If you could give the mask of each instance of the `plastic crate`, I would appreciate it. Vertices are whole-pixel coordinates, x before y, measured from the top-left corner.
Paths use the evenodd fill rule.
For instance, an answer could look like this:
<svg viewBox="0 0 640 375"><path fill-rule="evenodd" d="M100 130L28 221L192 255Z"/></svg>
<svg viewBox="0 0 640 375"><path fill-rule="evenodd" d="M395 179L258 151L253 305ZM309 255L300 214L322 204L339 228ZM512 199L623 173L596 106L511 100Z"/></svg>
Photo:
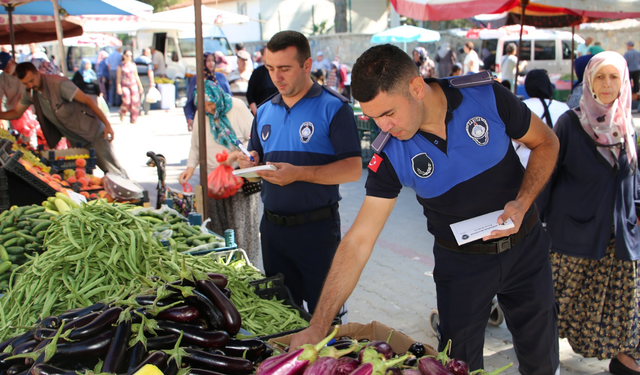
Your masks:
<svg viewBox="0 0 640 375"><path fill-rule="evenodd" d="M96 166L96 156L94 148L89 149L79 148L71 148L64 150L48 150L48 157L46 160L47 165L48 165L57 172L70 169L76 169L75 160L58 160L56 158L74 155L83 155L88 154L90 157L86 161L85 170L87 174L92 174Z"/></svg>
<svg viewBox="0 0 640 375"><path fill-rule="evenodd" d="M5 210L9 209L11 205L10 206L8 183L6 172L4 168L0 168L0 212L4 212Z"/></svg>
<svg viewBox="0 0 640 375"><path fill-rule="evenodd" d="M4 150L0 150L0 169L4 175L5 179L0 179L0 183L5 182L0 187L0 195L8 195L9 206L16 205L21 206L25 205L38 204L50 197L55 195L57 191L31 173L26 170L22 164L18 161L22 155L21 151L15 151L10 157ZM0 205L6 204L6 197L0 198Z"/></svg>
<svg viewBox="0 0 640 375"><path fill-rule="evenodd" d="M359 135L362 153L361 152L363 168L366 168L370 161L373 156L374 152L371 148L371 145L377 136L379 134L380 130L377 126L373 120L368 117L361 114L355 114L355 119Z"/></svg>
<svg viewBox="0 0 640 375"><path fill-rule="evenodd" d="M212 246L204 245L200 246L197 250L189 250L182 252L183 254L196 255L205 255L214 252L218 252L237 249L237 244L235 243L233 230L226 230L231 232L231 234L225 233L225 236L222 236L209 230L208 230L210 234L217 236L225 240L225 247L212 247L215 244L210 244Z"/></svg>

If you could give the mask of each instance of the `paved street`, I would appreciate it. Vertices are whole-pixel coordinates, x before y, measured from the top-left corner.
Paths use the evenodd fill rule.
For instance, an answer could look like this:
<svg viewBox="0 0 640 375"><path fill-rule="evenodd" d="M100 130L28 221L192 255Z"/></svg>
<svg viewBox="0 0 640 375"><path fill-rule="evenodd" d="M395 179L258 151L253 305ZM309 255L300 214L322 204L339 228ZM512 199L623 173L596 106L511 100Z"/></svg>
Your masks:
<svg viewBox="0 0 640 375"><path fill-rule="evenodd" d="M372 256L367 265L355 291L349 300L349 321L366 323L374 319L397 329L420 341L435 347L437 343L429 324L430 313L436 307L435 288L432 275L433 263L432 249L433 237L426 231L426 220L412 190L404 189L400 196L388 222L378 240ZM119 159L132 178L140 183L148 190L154 203L157 178L156 170L146 166L146 151L152 151L165 155L167 162L167 185L178 188L177 177L185 167L189 149L191 133L187 132L182 108L166 111L162 110L152 111L150 115L140 117L137 124L121 123L116 113L112 113L111 120L116 134L114 143ZM488 326L485 335L485 369L492 370L514 361L514 367L505 373L517 373L517 364L509 332L504 323L500 327ZM583 358L573 353L566 340L561 340L561 374L593 374L608 373L608 362ZM364 198L364 182L367 177L365 169L359 182L347 184L341 187L342 200L340 206L343 234L350 228ZM198 182L197 172L191 182L194 187ZM635 114L636 125L640 127L640 118Z"/></svg>

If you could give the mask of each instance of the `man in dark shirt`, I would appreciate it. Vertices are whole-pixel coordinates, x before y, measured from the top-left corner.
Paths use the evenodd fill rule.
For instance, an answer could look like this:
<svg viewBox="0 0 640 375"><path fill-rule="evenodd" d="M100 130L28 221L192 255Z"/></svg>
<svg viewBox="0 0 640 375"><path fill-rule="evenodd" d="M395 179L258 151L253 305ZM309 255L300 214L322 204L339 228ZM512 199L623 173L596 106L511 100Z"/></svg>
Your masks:
<svg viewBox="0 0 640 375"><path fill-rule="evenodd" d="M439 350L443 350L448 340L452 340L450 356L466 360L473 371L482 367L484 332L489 317L493 297L497 295L512 334L521 373L552 375L559 369L557 320L549 256L550 241L539 220L534 200L550 176L557 158L558 141L553 132L521 102L494 80L488 72L442 80L421 78L411 58L399 48L389 45L371 47L357 61L352 72L352 93L366 115L374 119L383 132L380 136L386 143L375 140L374 145L377 150L369 165L369 177L366 184L367 195L355 221L338 248L309 328L294 337L291 346L320 341L326 334L334 316L353 290L374 246L376 240L392 210L402 185L413 188L427 218L428 231L434 235L434 279L436 283L441 337ZM497 220L498 226L510 219L515 226L505 230L496 229L481 239L459 246L449 225L496 211L501 212ZM513 137L532 149L528 168L524 171L511 143Z"/></svg>
<svg viewBox="0 0 640 375"><path fill-rule="evenodd" d="M273 82L265 65L265 47L261 51L262 60L263 64L254 70L249 80L246 94L246 98L250 109L255 116L257 112L257 106L264 102L268 98L278 92L278 91Z"/></svg>

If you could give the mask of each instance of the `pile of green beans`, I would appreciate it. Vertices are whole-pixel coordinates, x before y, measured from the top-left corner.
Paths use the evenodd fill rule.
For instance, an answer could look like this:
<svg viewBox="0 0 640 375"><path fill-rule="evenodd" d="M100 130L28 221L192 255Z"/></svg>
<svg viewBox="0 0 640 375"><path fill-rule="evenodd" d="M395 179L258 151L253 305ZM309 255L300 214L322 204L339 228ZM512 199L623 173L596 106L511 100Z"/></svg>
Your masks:
<svg viewBox="0 0 640 375"><path fill-rule="evenodd" d="M257 335L275 333L306 326L307 322L300 318L298 311L277 302L261 300L247 282L263 278L258 270L248 266L245 260L218 259L214 256L193 256L167 251L153 235L154 229L149 222L130 213L126 205L115 206L102 200L96 200L53 218L44 238L44 253L26 256L30 259L12 273L7 292L0 300L0 341L27 330L36 324L37 320L75 308L88 306L98 301L109 301L126 297L177 279L184 267L201 271L223 273L229 280L229 287L232 291L231 301L242 309L243 328Z"/></svg>

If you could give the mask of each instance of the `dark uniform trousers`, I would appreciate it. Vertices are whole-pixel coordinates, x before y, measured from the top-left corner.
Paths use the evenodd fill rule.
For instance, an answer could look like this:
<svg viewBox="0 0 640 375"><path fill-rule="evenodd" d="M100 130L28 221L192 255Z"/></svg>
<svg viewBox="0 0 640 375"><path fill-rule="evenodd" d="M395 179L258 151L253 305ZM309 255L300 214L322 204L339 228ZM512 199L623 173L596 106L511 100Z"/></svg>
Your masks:
<svg viewBox="0 0 640 375"><path fill-rule="evenodd" d="M434 248L435 264L434 275L437 291L437 301L440 320L439 330L441 336L439 351L443 350L448 340L452 340L451 356L467 361L472 370L483 368L483 354L484 334L490 314L492 299L496 295L504 314L507 326L513 336L514 347L519 363L520 373L527 375L554 375L559 368L557 313L549 258L550 240L539 221L527 236L509 250L498 254L466 254L449 250L435 243Z"/></svg>
<svg viewBox="0 0 640 375"><path fill-rule="evenodd" d="M260 228L263 260L266 276L273 276L281 272L285 278L285 284L290 290L294 301L298 306L302 306L302 301L306 300L310 314L314 311L322 289L324 281L329 270L334 256L341 239L339 211L335 210L332 217L302 224L285 226L273 223L263 215Z"/></svg>

